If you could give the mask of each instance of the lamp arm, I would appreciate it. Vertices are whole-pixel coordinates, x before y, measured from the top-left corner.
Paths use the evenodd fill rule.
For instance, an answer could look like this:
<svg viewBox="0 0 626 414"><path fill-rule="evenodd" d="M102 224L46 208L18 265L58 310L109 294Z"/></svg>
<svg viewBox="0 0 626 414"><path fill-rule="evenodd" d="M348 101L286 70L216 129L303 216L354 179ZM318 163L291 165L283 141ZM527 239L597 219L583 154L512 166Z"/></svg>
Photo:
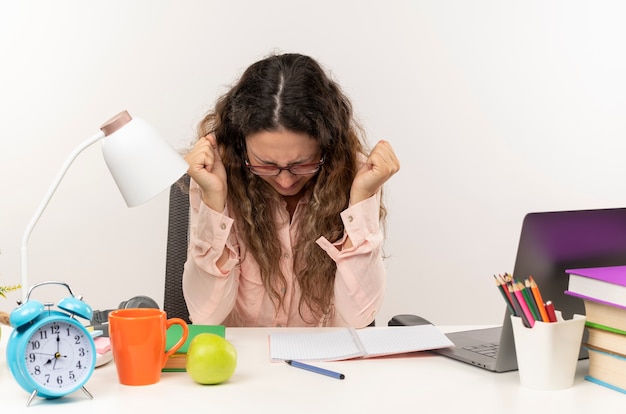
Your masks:
<svg viewBox="0 0 626 414"><path fill-rule="evenodd" d="M30 236L34 228L42 215L64 176L76 158L87 148L105 137L105 133L101 131L79 145L69 156L62 167L35 213L31 219L22 236L21 253L21 277L22 303L27 300L28 285L27 256L27 247Z"/></svg>

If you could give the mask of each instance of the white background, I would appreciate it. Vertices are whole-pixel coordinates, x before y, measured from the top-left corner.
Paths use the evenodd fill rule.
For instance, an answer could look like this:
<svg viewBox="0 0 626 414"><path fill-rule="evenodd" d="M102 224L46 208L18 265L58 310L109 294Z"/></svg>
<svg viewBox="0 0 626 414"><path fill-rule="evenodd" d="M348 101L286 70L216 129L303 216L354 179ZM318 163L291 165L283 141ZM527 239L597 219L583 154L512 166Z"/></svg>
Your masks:
<svg viewBox="0 0 626 414"><path fill-rule="evenodd" d="M382 325L395 313L417 313L438 324L500 323L505 307L493 283L493 273L512 272L522 218L532 211L624 206L626 197L623 187L626 126L626 3L619 1L453 1L427 0L387 1L177 1L151 0L63 1L1 0L0 9L0 284L19 283L21 234L69 153L111 116L124 109L151 122L175 148L187 148L194 139L197 122L248 65L274 51L310 54L333 73L351 99L372 144L381 137L392 142L403 166L385 190L389 212L387 243L388 292L376 322ZM167 193L139 207L128 209L114 185L97 144L82 154L69 171L29 241L30 283L53 279L65 281L96 309L110 308L135 295L149 295L162 303L166 245ZM8 300L0 300L0 309L11 310L21 293L11 293Z"/></svg>

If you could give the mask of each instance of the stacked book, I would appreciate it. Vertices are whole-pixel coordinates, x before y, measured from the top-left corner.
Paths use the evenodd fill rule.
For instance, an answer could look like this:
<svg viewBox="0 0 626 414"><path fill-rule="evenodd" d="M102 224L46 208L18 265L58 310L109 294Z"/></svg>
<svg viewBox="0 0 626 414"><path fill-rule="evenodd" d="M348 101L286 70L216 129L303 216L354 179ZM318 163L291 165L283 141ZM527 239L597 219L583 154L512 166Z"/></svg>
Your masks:
<svg viewBox="0 0 626 414"><path fill-rule="evenodd" d="M585 379L621 392L626 393L626 266L602 267L566 270L569 276L568 289L565 293L582 299L585 305L586 321L586 328L588 332L588 340L583 344L589 352L589 369Z"/></svg>

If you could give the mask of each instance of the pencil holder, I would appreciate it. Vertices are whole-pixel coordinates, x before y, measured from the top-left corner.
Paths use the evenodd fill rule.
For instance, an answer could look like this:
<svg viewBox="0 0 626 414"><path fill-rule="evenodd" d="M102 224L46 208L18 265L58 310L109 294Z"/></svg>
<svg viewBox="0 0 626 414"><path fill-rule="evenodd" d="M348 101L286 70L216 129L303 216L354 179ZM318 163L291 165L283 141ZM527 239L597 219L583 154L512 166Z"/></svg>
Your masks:
<svg viewBox="0 0 626 414"><path fill-rule="evenodd" d="M548 323L536 321L533 328L525 327L520 317L511 316L517 359L520 382L524 387L545 390L555 390L567 388L573 385L585 323L585 316L576 314L569 320L564 320L560 311L556 311L557 322Z"/></svg>

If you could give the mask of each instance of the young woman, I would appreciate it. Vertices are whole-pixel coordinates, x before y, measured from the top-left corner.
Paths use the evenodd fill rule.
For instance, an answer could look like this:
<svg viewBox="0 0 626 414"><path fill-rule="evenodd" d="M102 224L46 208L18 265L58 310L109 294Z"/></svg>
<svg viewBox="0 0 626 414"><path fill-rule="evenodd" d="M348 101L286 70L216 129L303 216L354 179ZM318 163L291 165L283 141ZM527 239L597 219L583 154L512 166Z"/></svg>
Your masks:
<svg viewBox="0 0 626 414"><path fill-rule="evenodd" d="M295 54L272 55L250 66L235 86L219 99L214 109L200 123L198 141L186 156L190 177L190 247L183 277L183 288L192 323L201 324L224 324L228 326L365 326L372 322L383 301L386 275L382 256L384 207L381 203L381 187L399 168L399 163L388 141L379 141L368 155L353 116L351 104L338 86L311 57Z"/></svg>

